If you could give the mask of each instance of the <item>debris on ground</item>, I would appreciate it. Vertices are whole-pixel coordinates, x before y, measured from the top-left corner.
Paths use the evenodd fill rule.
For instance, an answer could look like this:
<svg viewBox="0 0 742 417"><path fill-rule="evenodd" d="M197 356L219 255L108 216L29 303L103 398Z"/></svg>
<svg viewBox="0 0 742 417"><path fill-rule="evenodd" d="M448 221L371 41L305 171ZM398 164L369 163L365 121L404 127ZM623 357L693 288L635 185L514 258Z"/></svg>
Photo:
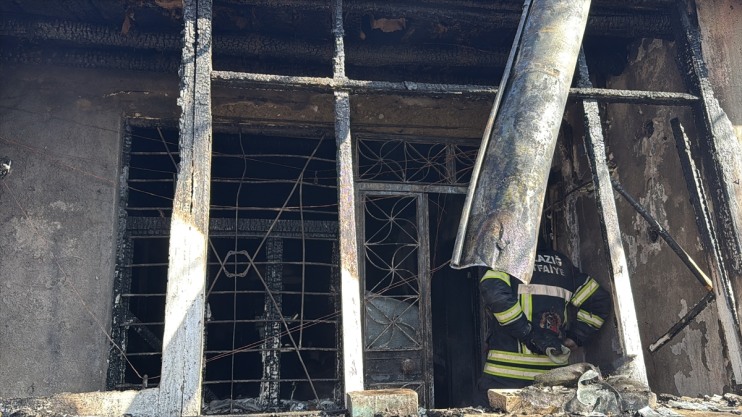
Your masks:
<svg viewBox="0 0 742 417"><path fill-rule="evenodd" d="M650 391L647 386L633 378L627 370L631 367L620 367L612 374L604 378L599 368L587 363L579 363L553 370L538 376L534 385L522 389L492 390L488 392L491 407L508 415L599 416L663 417L710 415L720 416L742 415L742 396L734 394L715 395L702 398L678 397L664 394L659 396Z"/></svg>
<svg viewBox="0 0 742 417"><path fill-rule="evenodd" d="M328 413L339 412L344 411L333 400L329 399L312 400L308 401L288 400L280 400L278 406L274 407L267 407L261 399L253 398L247 398L232 400L228 399L211 401L204 407L203 414L209 415L222 414L232 414L259 413L269 411L274 413L283 412L310 411L322 411Z"/></svg>

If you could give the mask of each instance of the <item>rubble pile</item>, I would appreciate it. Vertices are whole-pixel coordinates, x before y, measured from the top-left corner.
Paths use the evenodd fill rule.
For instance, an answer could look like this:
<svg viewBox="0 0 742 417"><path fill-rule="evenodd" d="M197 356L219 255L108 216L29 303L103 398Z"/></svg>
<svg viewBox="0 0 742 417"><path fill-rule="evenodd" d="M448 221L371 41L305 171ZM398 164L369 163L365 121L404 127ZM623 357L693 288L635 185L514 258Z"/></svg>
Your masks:
<svg viewBox="0 0 742 417"><path fill-rule="evenodd" d="M728 413L742 415L742 396L730 393L722 395L705 396L702 398L680 397L667 394L659 394L660 402L671 408L682 410L688 410L706 412L715 412Z"/></svg>
<svg viewBox="0 0 742 417"><path fill-rule="evenodd" d="M289 400L279 400L280 405L274 408L268 407L257 398L246 398L233 400L228 399L211 401L204 407L203 414L208 415L259 413L269 411L274 413L279 412L314 411L322 411L329 414L345 411L330 399L324 399L307 401Z"/></svg>
<svg viewBox="0 0 742 417"><path fill-rule="evenodd" d="M615 373L604 378L599 369L589 363L579 363L554 370L538 376L533 386L517 390L490 390L488 394L491 407L509 414L584 416L619 416L660 417L685 416L684 410L692 410L694 416L715 413L726 415L742 415L742 397L734 394L717 395L700 399L662 395L658 398L647 386L632 378L625 368L618 368Z"/></svg>

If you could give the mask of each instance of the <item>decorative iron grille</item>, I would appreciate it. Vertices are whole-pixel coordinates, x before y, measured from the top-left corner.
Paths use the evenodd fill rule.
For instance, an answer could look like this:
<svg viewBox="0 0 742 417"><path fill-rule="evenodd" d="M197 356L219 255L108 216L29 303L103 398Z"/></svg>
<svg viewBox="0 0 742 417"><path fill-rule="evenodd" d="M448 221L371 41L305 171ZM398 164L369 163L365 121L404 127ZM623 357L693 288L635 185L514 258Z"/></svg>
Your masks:
<svg viewBox="0 0 742 417"><path fill-rule="evenodd" d="M430 293L428 251L425 237L427 232L420 227L427 218L422 209L420 196L388 193L364 193L364 243L365 261L364 265L365 301L364 339L367 388L407 387L417 391L422 404L426 404L431 397L432 369L430 365L431 345L429 306Z"/></svg>
<svg viewBox="0 0 742 417"><path fill-rule="evenodd" d="M360 138L356 141L360 181L460 185L467 185L470 180L471 174L477 155L478 147L464 144L457 141L442 141L418 139L376 139Z"/></svg>

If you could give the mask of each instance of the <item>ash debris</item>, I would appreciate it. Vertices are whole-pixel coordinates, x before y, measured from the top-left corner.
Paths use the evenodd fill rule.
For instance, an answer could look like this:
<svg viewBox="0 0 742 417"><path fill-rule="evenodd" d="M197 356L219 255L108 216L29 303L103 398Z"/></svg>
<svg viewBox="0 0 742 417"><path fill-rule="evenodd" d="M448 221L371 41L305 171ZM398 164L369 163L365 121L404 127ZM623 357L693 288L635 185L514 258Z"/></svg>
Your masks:
<svg viewBox="0 0 742 417"><path fill-rule="evenodd" d="M537 377L534 385L518 390L490 390L489 394L490 404L504 415L573 416L618 416L641 417L710 416L716 417L742 415L742 396L730 393L699 398L681 397L665 394L656 395L648 387L631 376L630 366L622 366L604 378L599 368L587 363L578 363L548 372ZM489 410L475 409L461 414L469 417Z"/></svg>

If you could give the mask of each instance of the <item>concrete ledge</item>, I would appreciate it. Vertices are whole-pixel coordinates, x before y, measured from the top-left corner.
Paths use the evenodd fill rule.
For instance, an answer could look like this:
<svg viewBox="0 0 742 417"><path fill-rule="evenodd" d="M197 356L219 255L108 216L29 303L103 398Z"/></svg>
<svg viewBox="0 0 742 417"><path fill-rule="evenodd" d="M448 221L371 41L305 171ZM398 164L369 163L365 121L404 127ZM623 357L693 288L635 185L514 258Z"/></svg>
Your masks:
<svg viewBox="0 0 742 417"><path fill-rule="evenodd" d="M0 415L12 415L17 412L22 415L32 415L41 417L62 415L108 417L118 417L129 414L139 417L153 417L158 415L157 406L159 390L155 388L138 391L116 391L77 393L63 393L48 397L0 399Z"/></svg>
<svg viewBox="0 0 742 417"><path fill-rule="evenodd" d="M347 400L348 412L350 417L376 417L380 416L389 417L416 417L418 414L418 397L416 391L409 389L384 389L382 390L368 390L351 392L347 394Z"/></svg>

